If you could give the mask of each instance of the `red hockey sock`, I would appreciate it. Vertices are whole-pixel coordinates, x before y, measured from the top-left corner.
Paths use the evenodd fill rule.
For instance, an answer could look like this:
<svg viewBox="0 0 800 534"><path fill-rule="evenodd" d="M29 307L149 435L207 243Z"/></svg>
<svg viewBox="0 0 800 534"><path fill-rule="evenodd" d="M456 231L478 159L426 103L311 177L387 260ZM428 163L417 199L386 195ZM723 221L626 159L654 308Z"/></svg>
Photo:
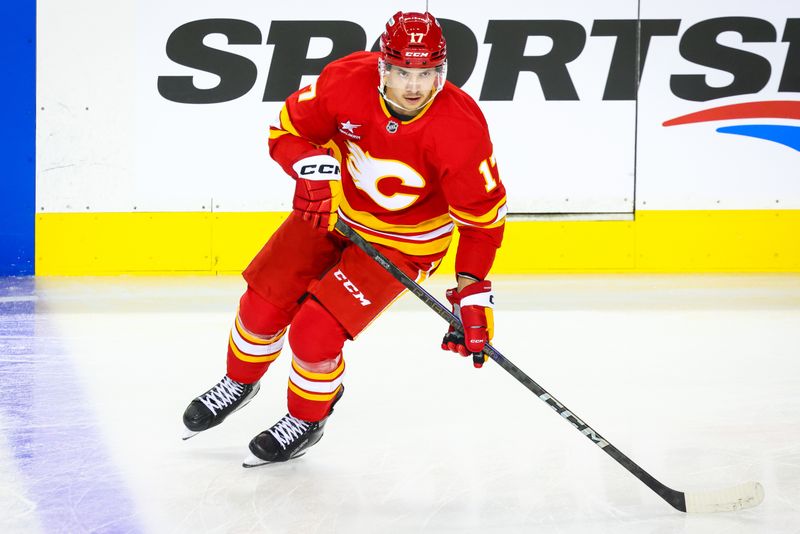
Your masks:
<svg viewBox="0 0 800 534"><path fill-rule="evenodd" d="M345 364L340 352L347 337L345 330L327 310L314 300L307 300L292 321L289 337L294 354L287 392L289 413L293 416L306 421L318 421L324 418L330 413L333 402L341 390Z"/></svg>
<svg viewBox="0 0 800 534"><path fill-rule="evenodd" d="M267 370L269 366L279 355L284 343L286 329L289 319L283 311L248 288L240 301L240 306L230 334L227 355L227 375L234 380L245 383L257 382Z"/></svg>

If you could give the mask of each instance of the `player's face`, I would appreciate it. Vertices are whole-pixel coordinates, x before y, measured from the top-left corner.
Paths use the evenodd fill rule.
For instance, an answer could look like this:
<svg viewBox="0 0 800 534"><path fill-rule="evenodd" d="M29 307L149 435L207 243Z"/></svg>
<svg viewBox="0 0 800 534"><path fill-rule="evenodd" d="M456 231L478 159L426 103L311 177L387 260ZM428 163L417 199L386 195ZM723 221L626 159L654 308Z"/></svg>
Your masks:
<svg viewBox="0 0 800 534"><path fill-rule="evenodd" d="M387 70L385 82L386 97L407 109L396 109L400 114L416 114L429 101L437 80L437 73L435 68L407 68L392 66Z"/></svg>

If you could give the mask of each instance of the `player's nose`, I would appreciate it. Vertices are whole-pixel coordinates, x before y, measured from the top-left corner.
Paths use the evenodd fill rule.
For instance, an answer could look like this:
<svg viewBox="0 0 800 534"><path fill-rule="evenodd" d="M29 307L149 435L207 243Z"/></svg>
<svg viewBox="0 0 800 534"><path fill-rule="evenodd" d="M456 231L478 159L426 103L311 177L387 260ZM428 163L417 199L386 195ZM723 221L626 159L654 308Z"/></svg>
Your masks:
<svg viewBox="0 0 800 534"><path fill-rule="evenodd" d="M407 86L410 89L415 89L419 87L420 85L420 80L419 78L415 76L411 76L408 81Z"/></svg>

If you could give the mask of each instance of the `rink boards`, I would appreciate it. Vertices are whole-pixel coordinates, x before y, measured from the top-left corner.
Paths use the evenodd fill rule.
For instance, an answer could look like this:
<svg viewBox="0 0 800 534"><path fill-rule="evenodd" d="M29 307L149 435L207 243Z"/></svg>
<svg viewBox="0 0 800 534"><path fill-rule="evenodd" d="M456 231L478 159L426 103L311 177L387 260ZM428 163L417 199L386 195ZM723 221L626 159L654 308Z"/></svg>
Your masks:
<svg viewBox="0 0 800 534"><path fill-rule="evenodd" d="M496 272L617 272L800 271L800 29L800 13L784 0L726 2L724 12L710 2L635 0L518 3L498 0L490 10L442 0L429 7L442 20L449 44L449 78L474 97L487 117L500 172L508 191L510 216L506 241L496 263ZM288 93L308 83L325 62L355 49L372 49L387 17L396 9L422 9L422 5L351 2L346 9L318 1L305 6L235 3L221 9L214 3L178 1L165 6L152 0L109 4L92 0L79 12L53 0L40 1L37 20L36 274L234 272L242 269L289 210L293 183L266 154L267 129Z"/></svg>
<svg viewBox="0 0 800 534"><path fill-rule="evenodd" d="M800 210L765 211L718 211L637 211L636 221L508 221L503 248L498 253L493 272L505 274L547 272L795 272L800 270ZM42 275L118 274L123 273L220 273L241 271L287 214L281 213L105 213L101 214L50 214L37 216L37 240L36 273ZM452 272L452 249L439 272Z"/></svg>

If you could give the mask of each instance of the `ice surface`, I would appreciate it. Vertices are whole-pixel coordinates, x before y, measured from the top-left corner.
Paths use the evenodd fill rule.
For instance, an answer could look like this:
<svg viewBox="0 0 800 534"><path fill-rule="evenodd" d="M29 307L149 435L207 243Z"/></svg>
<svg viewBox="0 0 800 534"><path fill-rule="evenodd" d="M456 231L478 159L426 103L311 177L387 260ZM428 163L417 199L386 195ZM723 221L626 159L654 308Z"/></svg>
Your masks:
<svg viewBox="0 0 800 534"><path fill-rule="evenodd" d="M181 414L187 403L223 376L227 336L243 283L239 277L0 278L0 532L216 532L308 532L643 533L796 533L800 531L800 276L686 276L545 276L496 279L496 348L591 426L664 484L682 491L713 490L755 479L765 485L766 499L757 509L692 517L675 511L494 363L474 370L470 362L437 349L445 324L409 294L345 349L347 392L327 426L325 438L305 456L290 463L243 470L249 439L284 415L289 346L263 380L260 395L221 426L182 442ZM450 280L440 275L425 287L439 297Z"/></svg>

